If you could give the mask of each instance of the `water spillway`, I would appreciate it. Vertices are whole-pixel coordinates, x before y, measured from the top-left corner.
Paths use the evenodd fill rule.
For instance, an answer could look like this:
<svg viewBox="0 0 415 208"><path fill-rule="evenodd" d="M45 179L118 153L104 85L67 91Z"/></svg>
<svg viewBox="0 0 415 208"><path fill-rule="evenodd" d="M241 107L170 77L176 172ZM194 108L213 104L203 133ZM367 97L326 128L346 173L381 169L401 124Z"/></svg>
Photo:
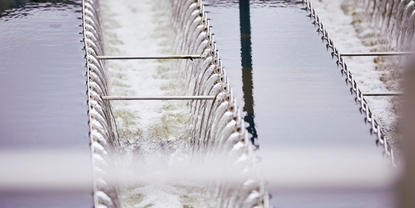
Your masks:
<svg viewBox="0 0 415 208"><path fill-rule="evenodd" d="M142 2L140 8L133 4L116 4L112 2L84 1L84 28L85 46L87 53L88 71L90 130L95 172L95 204L109 207L128 206L163 206L163 202L183 206L207 206L199 203L214 204L208 206L240 206L267 205L267 194L260 179L255 176L253 147L249 139L220 60L206 14L201 2L184 1L162 2L170 6L171 23L166 17L159 17L168 10L152 2ZM162 184L165 190L160 190L160 184L152 182L148 183L136 179L157 173L164 179L171 172L158 168L159 163L169 163L169 169L182 163L193 163L185 173L193 172L191 167L204 162L217 163L218 155L225 155L224 160L230 162L230 168L239 170L234 184L217 180L206 187L187 181L186 183L172 182ZM137 55L125 53L139 53L138 46L149 48L147 52L160 53L174 52L180 55L201 55L202 59L175 62L173 61L119 62L102 61L98 58L103 55ZM185 103L181 101L175 103L158 101L154 104L125 101L109 101L102 98L107 95L122 96L144 95L138 93L158 93L197 96L213 96L215 100L196 100ZM114 184L109 173L111 169L121 169L132 174L141 173L135 180ZM144 9L151 12L136 22L127 21ZM172 43L169 38L173 31L177 35ZM176 161L182 157L188 157L189 159ZM202 190L199 195L193 196L198 190ZM183 129L179 133L175 133L179 128ZM223 177L216 172L215 177ZM238 187L244 191L238 193ZM148 26L153 21L154 26ZM173 188L173 194L168 192Z"/></svg>
<svg viewBox="0 0 415 208"><path fill-rule="evenodd" d="M362 110L363 116L357 113L363 102L359 102L359 95L351 98L349 94L357 89L344 66L337 70L325 46L334 47L327 34L318 37L314 30L323 28L311 7L307 9L313 20L306 18L305 6L293 1L252 1L251 8L252 31L245 30L250 26L239 22L241 9L232 1L206 1L207 7L199 1L134 1L84 0L81 19L81 1L70 1L63 3L28 4L20 9L7 10L0 25L5 28L0 34L4 43L0 65L2 105L1 117L0 162L4 168L0 172L0 207L26 200L22 207L39 207L59 205L71 207L95 206L100 207L265 207L272 205L286 207L340 207L345 206L392 207L393 201L382 166L385 162L375 144L386 144L386 139L378 133L370 113ZM148 97L189 96L213 96L215 100L161 101L106 100L105 96L141 96ZM134 56L200 55L202 59L167 60L102 60L102 55L111 56L129 55ZM408 31L397 42L411 37L410 23L411 1L399 1L406 17L393 14ZM395 8L396 3L381 4L377 1L365 1L373 11L374 18L388 18L381 8ZM38 185L51 191L36 192L27 188L39 176ZM25 174L13 174L23 172L14 164L21 164L36 164ZM53 149L50 154L30 153L27 148ZM62 175L58 184L69 188L55 192L55 175ZM55 156L59 162L46 165L38 161ZM27 147L24 151L16 152L2 150ZM261 144L260 151L254 151L257 147L257 136ZM256 164L258 154L262 156L262 164ZM383 25L394 20L387 19L378 25ZM35 34L28 33L24 28L30 28ZM269 184L264 186L261 174ZM377 137L369 136L370 128ZM344 80L353 86L345 87ZM13 185L26 188L12 189ZM85 89L88 101L85 107ZM328 40L321 45L321 38ZM85 55L87 74L85 78ZM80 186L76 180L84 181ZM242 64L239 56L242 51ZM93 177L89 172L93 168Z"/></svg>

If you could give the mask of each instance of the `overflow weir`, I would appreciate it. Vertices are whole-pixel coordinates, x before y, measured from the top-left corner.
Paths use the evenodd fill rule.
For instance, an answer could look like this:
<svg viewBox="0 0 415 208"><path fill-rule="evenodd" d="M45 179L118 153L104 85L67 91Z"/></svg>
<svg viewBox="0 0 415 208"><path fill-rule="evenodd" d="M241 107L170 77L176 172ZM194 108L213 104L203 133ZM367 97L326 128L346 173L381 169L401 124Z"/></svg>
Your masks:
<svg viewBox="0 0 415 208"><path fill-rule="evenodd" d="M152 151L163 152L169 147L178 148L190 155L190 161L180 161L180 163L187 162L191 164L186 173L192 172L192 168L204 168L210 175L197 175L188 177L207 184L201 187L196 183L191 185L178 183L171 186L176 188L180 186L189 193L201 190L198 196L206 204L217 207L268 207L269 196L255 169L256 158L254 153L255 147L251 142L239 109L236 103L216 47L213 33L201 1L176 0L167 2L169 9L167 15L176 36L174 44L174 55L200 55L201 59L194 58L186 60L151 61L155 64L174 66L176 75L168 75L178 78L176 82L183 83L182 90L169 92L182 93L168 96L185 96L191 101L177 101L178 105L168 108L184 108L185 119L189 124L183 123L178 128L185 129L179 135L175 135L178 139L171 138L168 126L165 134L153 134L145 129L141 131L130 127L126 129L121 126L126 124L129 117L140 116L134 114L132 101L112 101L110 96L141 96L128 94L131 90L117 90L116 81L112 76L124 76L127 69L120 69L118 73L110 70L118 65L101 59L109 54L104 53L110 51L112 46L105 47L105 41L114 39L105 39L103 25L110 20L103 17L110 4L105 7L99 0L83 0L83 30L88 72L88 96L90 136L94 171L94 202L97 207L122 207L128 205L128 200L135 200L129 196L129 191L137 191L139 187L146 186L141 182L127 180L125 175L120 176L124 182L121 182L118 169L126 168L131 169L131 164L140 163L139 169L147 169L137 158L148 158L143 149L147 146L153 147ZM146 196L140 193L141 198L133 202L144 206L154 205L154 201L146 202ZM199 206L189 202L197 199L184 200L186 196L179 200L185 206ZM158 105L163 109L163 104L145 103L151 101L141 101L140 106ZM125 55L134 56L141 54L125 54L114 49L120 54L110 54L121 56ZM161 131L159 127L146 126L146 128ZM131 183L137 183L137 187L131 189ZM145 54L153 57L161 54ZM152 100L162 100L163 96L156 98ZM145 70L153 70L150 66ZM106 36L112 36L107 31ZM128 147L134 147L131 152ZM118 92L124 94L110 94ZM145 144L139 140L146 140ZM118 184L130 184L126 186ZM110 60L114 62L121 60ZM135 89L143 93L140 89Z"/></svg>
<svg viewBox="0 0 415 208"><path fill-rule="evenodd" d="M390 168L374 144L381 147L392 163L396 162L389 133L370 102L371 96L402 96L399 89L377 91L365 89L359 80L360 68L348 60L348 69L343 57L355 53L340 53L327 31L324 16L318 17L310 1L281 0L269 1L249 0L237 2L230 0L208 0L204 2L189 0L44 0L5 0L0 3L0 39L4 41L0 50L0 124L0 207L223 207L357 207L393 207L393 192L388 184ZM411 0L363 1L351 2L361 5L374 24L374 28L391 37L384 51L408 51L388 65L397 68L412 49L415 2ZM256 151L257 129L261 139L261 151ZM242 113L236 102L244 106ZM220 58L215 42L220 46ZM224 71L223 64L232 70ZM337 64L341 69L333 70Z"/></svg>

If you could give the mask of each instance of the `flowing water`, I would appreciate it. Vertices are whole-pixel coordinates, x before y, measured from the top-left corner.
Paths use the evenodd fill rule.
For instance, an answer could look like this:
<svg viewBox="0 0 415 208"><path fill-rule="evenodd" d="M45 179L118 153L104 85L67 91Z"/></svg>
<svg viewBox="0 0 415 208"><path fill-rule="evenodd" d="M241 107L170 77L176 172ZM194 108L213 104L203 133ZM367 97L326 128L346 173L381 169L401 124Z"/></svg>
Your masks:
<svg viewBox="0 0 415 208"><path fill-rule="evenodd" d="M113 112L117 126L121 164L117 167L136 175L140 179L152 174L158 174L162 177L168 177L168 171L165 166L173 166L189 157L184 140L186 125L189 121L189 111L185 101L112 101ZM104 41L106 55L169 55L173 53L174 32L167 15L168 11L167 4L162 1L142 1L101 1ZM110 94L122 96L145 96L184 95L184 80L180 73L180 61L134 60L130 61L107 61L107 65ZM177 183L171 182L167 183L137 180L134 185L130 182L121 186L122 203L127 207L143 207L150 206L157 207L176 206L204 207L203 198L198 192L198 188L192 188L193 184Z"/></svg>
<svg viewBox="0 0 415 208"><path fill-rule="evenodd" d="M108 178L100 176L110 169L99 165L95 168L99 193L96 199L99 203L112 207L116 204L129 207L164 206L206 207L219 206L248 206L252 204L264 203L262 197L268 197L262 187L262 182L254 176L252 144L247 141L240 114L215 49L212 32L200 2L130 1L122 3L103 0L100 4L101 15L96 15L93 8L86 19L87 38L100 39L99 32L102 28L103 42L95 42L87 40L87 47L90 72L90 98L91 108L96 109L95 102L102 102L95 92L118 96L191 95L209 95L216 96L215 101L164 101L111 101L111 104L103 103L104 108L113 109L106 113L91 111L91 118L95 120L92 124L93 137L93 143L105 147L105 152L93 150L98 158L108 159L107 151L111 149L110 157L115 158L113 162L122 178L129 178L119 183L110 190L106 190L100 184L109 182ZM182 54L203 54L203 60L173 61L107 61L101 64L95 61L96 54L102 54L109 55L139 55ZM234 183L220 182L224 175L235 174L232 179ZM227 169L232 169L225 172L218 168L224 165L221 160L229 162ZM116 129L113 139L108 129L111 125ZM106 79L102 79L97 73L105 73ZM236 194L237 186L245 191ZM182 176L177 180L177 175L189 175L187 179ZM86 4L89 10L89 5L96 3L92 1ZM112 148L105 143L112 143ZM207 172L214 174L208 176ZM97 164L103 159L98 159Z"/></svg>
<svg viewBox="0 0 415 208"><path fill-rule="evenodd" d="M370 21L365 21L367 25L378 30L374 35L382 42L386 50L401 51L409 51L413 50L414 44L414 31L413 24L415 20L415 2L411 0L397 0L375 1L364 1L356 1L354 2L366 9L366 14L364 14L364 18L370 18ZM356 12L356 17L363 14L360 12Z"/></svg>

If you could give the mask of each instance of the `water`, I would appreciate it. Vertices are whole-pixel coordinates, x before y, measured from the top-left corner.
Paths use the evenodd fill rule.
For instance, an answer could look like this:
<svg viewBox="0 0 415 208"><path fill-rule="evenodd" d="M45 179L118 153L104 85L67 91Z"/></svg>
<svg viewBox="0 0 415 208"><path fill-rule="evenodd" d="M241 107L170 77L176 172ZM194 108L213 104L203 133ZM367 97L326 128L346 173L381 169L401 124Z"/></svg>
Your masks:
<svg viewBox="0 0 415 208"><path fill-rule="evenodd" d="M277 164L288 163L282 167L289 170L279 171L281 175L277 176L278 170L274 170L276 175L267 177L284 177L284 174L292 174L302 178L309 178L296 173L299 170L306 171L313 175L314 170L324 169L325 165L310 166L311 169L297 169L296 163L308 167L307 162L313 164L314 157L324 160L331 157L341 163L338 156L342 154L346 157L354 157L357 163L359 153L366 153L365 157L372 157L376 161L381 162L381 149L376 148L375 139L369 133L370 127L363 122L364 117L359 114L359 107L350 95L349 87L345 86L344 78L339 72L334 61L330 60L330 54L326 50L305 12L293 2L275 1L258 2L254 1L251 5L253 93L256 129L260 145L259 155L263 155L264 172L273 170L269 166L281 167ZM306 205L310 207L352 207L357 206L368 207L389 206L393 203L393 199L387 186L379 189L370 189L371 197L361 197L360 193L364 193L365 188L354 190L352 195L347 194L347 188L339 191L335 194L329 194L316 188L301 192L302 188L298 188L290 194L276 191L279 187L271 183L266 187L273 195L272 204L276 207L302 207ZM220 4L214 1L207 1L209 14L216 36L223 63L227 69L228 75L238 101L244 101L243 83L241 78L240 41L239 14L238 5L230 3ZM269 152L284 151L292 150L293 154L287 154L285 159L283 154L274 155ZM344 167L352 167L354 162L338 165ZM313 149L321 153L313 154L302 153L299 151L309 151L315 153ZM301 182L297 182L293 179L292 185L301 187ZM319 177L310 177L310 181L318 181ZM266 180L279 182L276 178L265 178ZM323 179L321 186L329 185ZM347 202L349 197L353 197L353 202ZM300 157L310 157L304 160ZM381 206L377 201L382 201ZM327 167L326 171L332 171Z"/></svg>
<svg viewBox="0 0 415 208"><path fill-rule="evenodd" d="M208 186L213 190L207 190L189 180L172 183L176 178L165 169L165 164L188 172L186 163L190 154L187 148L195 152L220 147L224 144L225 134L233 133L236 145L226 143L225 149L240 159L246 156L253 157L248 148L241 152L235 151L243 141L243 122L232 117L240 117L236 108L245 106L244 97L253 96L253 113L259 140L265 179L270 182L267 188L274 196L272 204L278 207L347 207L351 206L374 207L389 207L393 201L389 190L379 176L385 172L376 169L384 162L368 133L369 127L365 126L342 78L334 66L305 14L294 2L280 1L254 1L251 12L253 69L253 95L244 94L240 70L239 10L236 3L210 1L209 14L223 63L227 68L226 76L220 65L198 61L171 62L161 61L107 63L109 78L109 91L112 95L199 94L222 92L224 97L215 109L209 106L210 102L113 102L113 112L117 125L116 140L107 141L116 148L116 166L135 180L132 184L121 184L119 191L122 203L127 206L209 206L211 201L205 199L219 197L223 204L240 203L246 198L237 198L226 182ZM2 147L56 148L74 147L87 154L88 144L85 99L85 71L79 24L79 2L51 3L29 3L24 1L6 4L21 7L4 11L0 25L8 29L0 32L5 47L0 47L2 68L14 70L0 70L1 94L8 99L0 101L8 110L1 112L0 131L6 135L0 141ZM180 24L169 25L165 15L168 9L152 1L143 1L141 7L128 1L121 5L117 2L108 2L106 29L106 55L144 55L200 52L194 40L199 37L189 29L175 37L167 27L180 28ZM24 197L26 201L19 205L36 207L55 206L70 197L79 199L64 204L69 207L91 206L90 189L83 189L73 194L57 192L31 192L7 191L1 194L1 205L7 207ZM314 186L329 181L337 186L346 184L334 176L349 175L351 169L354 175L363 175L363 185L353 190L346 188L338 190L330 186L328 190ZM102 190L95 192L101 202L111 203L116 197L113 190L104 186L106 181L97 184ZM255 195L260 183L237 185L238 196L262 197ZM93 143L94 162L104 161L108 157L98 141ZM295 176L288 180L288 186L303 185L312 181L311 189L296 188L292 191L277 184L288 175ZM212 74L199 74L194 68L212 66ZM97 164L95 170L100 181L105 168ZM179 15L173 17L184 22L190 21ZM212 108L213 117L202 117ZM139 14L145 15L135 21L129 21ZM137 48L137 44L146 49L145 54ZM230 83L234 90L232 94L226 85ZM375 179L367 185L371 173ZM182 75L188 88L183 89ZM89 156L81 154L85 161L89 161ZM207 60L213 60L218 57L209 55ZM317 173L330 173L316 178ZM16 75L23 81L16 84ZM192 78L197 78L198 82L188 82ZM214 121L207 126L202 125L207 121ZM189 70L187 75L179 69ZM223 104L223 112L217 109ZM335 161L323 160L334 157ZM197 13L193 17L198 21Z"/></svg>
<svg viewBox="0 0 415 208"><path fill-rule="evenodd" d="M154 181L145 182L141 179L153 174L167 174L166 164L169 167L180 161L180 157L188 157L182 140L184 140L183 129L188 121L189 110L184 101L112 101L114 118L117 125L120 163L117 167L126 172L137 175L136 179L120 185L121 202L125 207L146 206L160 207L167 206L191 206L190 201L201 201L197 194L188 200L183 196L192 195L187 189L188 185L177 183L158 183ZM166 3L157 1L126 1L122 2L102 1L101 5L105 51L107 55L168 55L173 54L173 46L174 34L168 20ZM180 76L180 61L141 61L110 61L106 61L110 95L135 96L142 96L183 95L184 80ZM138 21L128 21L134 18Z"/></svg>
<svg viewBox="0 0 415 208"><path fill-rule="evenodd" d="M2 98L0 102L1 109L0 114L0 129L1 135L0 144L1 148L18 147L79 147L87 151L88 147L87 122L85 99L85 84L84 51L81 50L84 45L80 42L82 39L80 23L81 24L80 1L65 3L28 3L23 6L2 11L2 16L0 20L2 47L0 47L0 80L1 84L0 91ZM4 6L6 1L2 1Z"/></svg>
<svg viewBox="0 0 415 208"><path fill-rule="evenodd" d="M18 1L0 0L0 7L0 111L0 153L9 160L2 160L0 178L0 207L92 207L90 164L87 109L86 102L86 72L81 30L81 1L45 1L41 3L30 1ZM49 185L35 182L63 173L54 168L62 166L62 170L67 170L65 165L78 164L70 168L73 175L81 174L80 180L86 183L72 188L62 187L62 180L58 177L53 189ZM66 156L65 151L76 152L75 162ZM27 181L26 186L18 186L14 187L6 184L20 184L20 181Z"/></svg>
<svg viewBox="0 0 415 208"><path fill-rule="evenodd" d="M113 141L109 141L115 146L116 166L123 176L136 175L135 179L120 183L116 191L110 192L105 190L95 194L99 201L112 206L110 201L117 203L114 194L118 194L121 203L125 206L166 206L166 204L177 206L212 207L216 200L224 206L258 204L264 195L261 182L257 180L246 181L254 174L249 173L252 157L251 142L245 142L245 133L231 90L227 86L227 79L210 42L212 37L210 29L206 24L207 20L198 3L184 5L184 1L171 2L173 22L169 22L165 14L168 10L160 2L148 1L138 1L140 6L126 2L122 4L111 2L103 2L102 9L105 55L136 55L143 51L136 48L146 48L146 53L161 54L172 54L173 44L177 54L199 54L204 52L206 59L180 62L152 61L120 61L106 62L109 95L178 95L182 94L199 95L218 95L216 101L166 102L126 102L112 101L111 105L118 137ZM231 167L238 169L238 174L245 170L236 185L245 191L236 194L230 184L219 182L204 185L200 178L196 181L168 180L171 176L180 175L194 172L193 168L195 164L197 174L200 163L214 156L215 150L232 153L223 160L232 162ZM101 124L96 124L97 128L105 130L105 122L92 118ZM156 180L142 180L155 174L160 175ZM97 96L91 94L90 102L95 101L101 102ZM95 50L88 59L92 62L94 54L101 51ZM138 17L139 21L130 22L130 19ZM95 171L102 172L98 165ZM108 87L98 83L105 90ZM206 158L206 151L212 156ZM172 38L174 32L178 38ZM175 10L184 9L181 13Z"/></svg>
<svg viewBox="0 0 415 208"><path fill-rule="evenodd" d="M367 1L357 2L359 6L363 6L366 10L367 17L372 20L370 26L377 29L378 32L374 33L382 42L387 50L400 51L409 51L413 50L414 44L413 46L414 32L415 32L412 26L415 19L414 13L415 7L415 2L408 0L404 1L394 0L389 0L387 1Z"/></svg>
<svg viewBox="0 0 415 208"><path fill-rule="evenodd" d="M340 197L336 193L326 200L318 199L319 204L328 204L341 207L348 188L355 187L355 197L368 190L374 194L368 206L376 206L375 201L384 200L381 204L389 206L393 199L388 193L388 176L385 171L386 163L370 140L367 126L357 124L363 120L352 107L354 103L350 98L338 95L349 93L347 88L338 84L344 81L341 77L334 79L336 72L331 70L335 63L323 57L325 47L317 48L319 38L315 34L311 25L304 18L305 13L295 6L288 10L281 10L282 16L294 17L286 21L273 21L279 24L274 29L279 38L275 40L262 31L259 36L267 44L260 46L268 50L260 57L279 67L273 68L272 73L267 72L259 84L255 81L256 71L253 83L256 123L275 124L279 125L265 126L268 132L257 128L262 147L264 178L270 182L268 189L275 193L273 204L292 204L301 195L297 194L291 202L288 197L279 194L275 190L298 186L294 193L311 187L309 193L323 193L324 188L331 190L340 188ZM210 24L202 12L199 16L197 4L180 5L180 7L173 6L173 26L178 34L178 54L197 54L202 52L205 59L200 61L184 62L180 65L184 70L185 83L188 94L195 95L211 93L218 94L220 102L213 105L205 101L190 102L191 121L189 139L192 151L192 158L199 159L199 152L209 152L216 148L225 149L240 159L254 158L249 148L240 150L241 145L249 144L247 136L240 138L244 128L236 103L227 81L232 75L226 76L214 44L207 42L215 39L209 28L204 25L199 27L200 22ZM135 172L140 174L131 186L121 186L121 201L129 206L161 206L166 202L176 205L185 204L196 199L184 194L185 202L181 201L177 196L182 194L176 184L166 183L167 176L162 168L154 173L161 178L163 183L159 184L160 180L147 176L142 172L128 170L133 177ZM151 134L152 128L143 129L144 134L131 132L141 128L137 123L133 123L123 136L118 139L118 146L132 147L132 153L127 153L120 164L135 164L138 155L139 167L144 170L149 169L141 161L152 161L156 170L171 152L163 150L166 139L156 134ZM226 182L213 183L206 197L212 194L219 197L219 203L225 206L254 204L261 201L263 190L261 184L247 180L243 185L233 186ZM138 68L142 65L110 65L110 71L119 82L114 82L113 88L122 90L111 92L126 93L144 93L130 89L133 85L120 82L134 77L132 68ZM114 29L108 36L113 48L108 51L117 55L131 50L131 44L119 49L130 37L119 38L128 19L120 15L107 30ZM144 71L146 81L136 75L134 79L146 83L144 87L157 85L156 76L147 76L151 72ZM282 51L292 59L269 55L279 49L272 45L283 45ZM258 21L272 17L274 10L260 10ZM284 2L255 7L276 9L287 6ZM278 94L263 100L256 98L257 88L262 89L265 95ZM132 116L120 114L118 120L123 124L120 129L124 128ZM137 8L132 5L127 8L121 9L118 13L128 14L137 12ZM145 46L154 52L154 48L149 48L149 43L157 43L156 39L149 41L145 39L135 43ZM150 111L161 107L156 105L145 106L146 111L139 116L148 113L158 116ZM146 22L137 25L131 24L129 28L139 28L147 24L150 16L143 17ZM238 10L234 9L226 12L226 19L230 20ZM223 145L223 141L236 142L232 149ZM125 108L131 111L138 111L122 103L119 109ZM163 92L152 87L146 90L153 93ZM147 160L150 152L155 152L152 156L159 160ZM143 66L148 68L157 67L155 62ZM301 56L303 65L297 65L297 56ZM269 70L270 66L264 64L258 69ZM332 130L328 136L325 131L328 125ZM143 179L149 178L150 183L141 184ZM235 136L225 140L231 132L235 132ZM232 23L224 26L229 33ZM147 7L146 12L155 12L152 7ZM302 195L307 200L315 200L314 196L309 197ZM145 140L151 143L133 144ZM353 205L365 199L357 198ZM255 55L253 69L257 67ZM267 107L256 108L262 103ZM152 120L145 120L144 124L149 124ZM123 78L124 71L130 75ZM194 193L196 189L192 187L189 191ZM274 91L269 91L270 86L274 86ZM255 52L255 38L252 38ZM283 29L284 33L279 33L278 29ZM316 37L310 41L305 41L311 37ZM269 139L261 140L263 135ZM254 23L253 28L253 37L255 37ZM134 38L142 34L133 34ZM243 190L236 194L234 190ZM303 84L307 87L297 88ZM236 48L239 54L239 43ZM314 92L317 96L309 96ZM238 101L243 99L237 95ZM328 101L328 97L336 99ZM275 100L273 98L288 98ZM319 206L315 203L309 206ZM113 5L114 9L120 5ZM112 17L118 15L110 13ZM151 38L161 37L156 35Z"/></svg>
<svg viewBox="0 0 415 208"><path fill-rule="evenodd" d="M317 36L310 22L305 16L305 12L298 7L275 8L258 6L251 9L253 72L253 93L258 129L262 133L260 141L263 147L274 145L334 146L339 145L361 146L367 144L368 149L373 146L374 138L368 134L369 126L365 126L363 120L353 99L340 74L336 69L335 62L328 58L329 54ZM236 8L228 7L208 7L215 28L216 38L231 81L232 86L239 100L243 101L242 83L239 56L240 52L239 31L239 13ZM329 125L331 131L325 131ZM357 125L348 125L355 122ZM229 18L224 18L225 13ZM221 19L215 23L215 19ZM267 18L267 22L261 21Z"/></svg>
<svg viewBox="0 0 415 208"><path fill-rule="evenodd" d="M342 4L342 9L351 21L357 36L360 40L364 48L369 51L409 51L413 50L413 42L414 32L410 27L413 23L414 19L413 12L413 1L344 1ZM359 57L353 58L349 63L355 62L357 65L360 62L372 63L373 67L366 67L371 70L366 74L371 75L372 79L380 83L380 85L375 83L360 81L360 85L367 89L376 88L383 91L402 91L403 87L401 86L405 64L412 59L407 56L394 56L390 57L373 57L364 59ZM376 97L368 100L384 129L384 132L391 138L391 143L397 152L400 151L401 130L400 126L401 108L401 99L398 97L392 97L388 98ZM354 70L359 74L361 73Z"/></svg>

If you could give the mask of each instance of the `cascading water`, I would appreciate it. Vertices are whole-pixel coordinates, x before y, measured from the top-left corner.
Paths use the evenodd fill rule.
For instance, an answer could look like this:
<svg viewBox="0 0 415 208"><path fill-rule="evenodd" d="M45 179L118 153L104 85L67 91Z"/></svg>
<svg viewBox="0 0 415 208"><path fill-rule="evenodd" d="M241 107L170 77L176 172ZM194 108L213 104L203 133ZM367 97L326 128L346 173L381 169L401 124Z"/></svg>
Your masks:
<svg viewBox="0 0 415 208"><path fill-rule="evenodd" d="M412 0L387 0L383 1L375 0L366 0L364 1L346 1L342 4L346 11L351 10L353 18L353 24L356 30L363 40L366 46L372 47L374 51L412 51L414 48L414 33L415 31L413 26L415 21L415 2ZM404 59L400 57L389 58L387 61L385 57L379 57L375 62L392 62L394 64L383 66L397 69L393 75L398 77L403 67L402 64ZM349 7L353 9L346 9Z"/></svg>
<svg viewBox="0 0 415 208"><path fill-rule="evenodd" d="M367 0L359 2L366 8L369 15L372 21L372 26L378 30L379 34L383 34L384 38L389 41L385 41L387 50L400 51L409 51L413 49L413 45L414 31L413 25L415 21L415 2L411 0L394 0L378 1L380 0L370 1Z"/></svg>
<svg viewBox="0 0 415 208"><path fill-rule="evenodd" d="M104 1L100 8L97 0L84 0L84 35L88 63L91 149L93 153L95 180L95 205L104 207L167 206L198 206L239 207L268 206L268 195L256 173L253 146L249 140L240 111L234 99L214 42L214 37L201 1L176 0L169 3L160 1L144 1L138 6L137 2L118 2ZM97 60L97 55L145 55L150 54L202 54L203 59L183 61L103 62ZM214 95L216 100L174 101L150 101L141 102L131 101L103 101L101 95L153 95L157 93L167 95ZM179 174L194 174L187 180L171 177L179 168ZM208 170L215 166L206 180L199 170ZM231 182L223 175L232 175ZM113 169L121 170L115 174L111 173ZM100 35L102 26L104 36ZM113 181L120 178L124 179L117 182ZM105 44L105 53L101 44ZM224 171L231 168L233 172Z"/></svg>

